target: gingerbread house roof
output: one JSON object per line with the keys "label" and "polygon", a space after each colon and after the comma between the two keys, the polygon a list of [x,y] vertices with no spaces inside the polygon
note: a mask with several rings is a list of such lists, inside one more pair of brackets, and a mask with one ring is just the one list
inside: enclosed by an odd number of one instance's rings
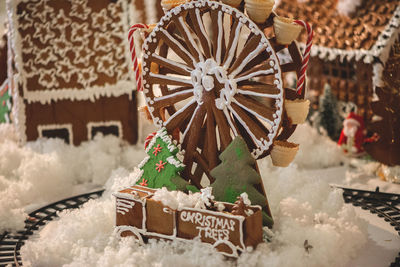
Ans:
{"label": "gingerbread house roof", "polygon": [[14,58],[19,87],[23,97],[29,102],[35,102],[39,101],[43,103],[65,99],[72,100],[94,100],[101,96],[119,96],[125,94],[130,94],[135,87],[130,70],[129,49],[126,35],[129,25],[128,16],[129,0],[98,0],[94,1],[84,0],[53,0],[47,1],[13,0],[8,2],[11,46],[14,54]]}
{"label": "gingerbread house roof", "polygon": [[[389,54],[390,48],[398,37],[400,25],[400,1],[396,0],[359,0],[360,4],[351,15],[343,14],[338,7],[338,0],[282,0],[276,10],[276,12],[281,15],[305,20],[312,24],[315,32],[314,44],[312,52],[312,56],[317,56],[323,59],[333,60],[339,57],[358,61],[362,60],[366,63],[373,63],[378,58],[385,63]],[[306,37],[305,35],[301,37],[301,41],[305,43]],[[352,3],[345,3],[348,5]]]}

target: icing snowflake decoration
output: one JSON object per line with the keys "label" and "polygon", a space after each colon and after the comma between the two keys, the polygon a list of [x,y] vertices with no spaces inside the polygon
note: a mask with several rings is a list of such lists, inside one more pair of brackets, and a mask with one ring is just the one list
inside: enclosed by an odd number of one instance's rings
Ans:
{"label": "icing snowflake decoration", "polygon": [[[166,127],[170,133],[177,127],[184,129],[180,140],[183,145],[192,141],[194,125],[204,125],[217,130],[222,142],[239,135],[245,135],[252,143],[252,155],[257,159],[268,151],[278,131],[281,122],[283,107],[283,93],[282,76],[279,61],[271,45],[263,32],[245,15],[236,9],[216,1],[192,1],[175,8],[166,13],[146,39],[143,45],[143,56],[142,69],[145,99],[155,124],[160,127]],[[173,105],[177,111],[170,114],[164,122],[160,111]],[[161,74],[150,68],[151,63],[166,67],[167,71]],[[158,48],[162,42],[171,53]],[[175,32],[170,30],[171,25],[176,28]],[[163,91],[161,97],[159,91],[160,85]],[[207,125],[207,120],[212,120],[211,125]],[[187,152],[185,145],[181,148]],[[211,36],[210,31],[216,33]]]}
{"label": "icing snowflake decoration", "polygon": [[[17,82],[22,88],[24,98],[29,102],[35,102],[48,103],[59,100],[94,100],[102,96],[119,96],[131,93],[135,86],[130,76],[129,46],[125,34],[128,30],[128,1],[118,0],[101,8],[96,8],[95,1],[83,0],[65,1],[65,7],[60,7],[54,3],[58,1],[38,1],[14,0],[7,3],[8,12],[11,25],[11,46],[16,56],[14,58],[16,67],[18,71]],[[22,14],[18,14],[18,10],[22,10]]]}

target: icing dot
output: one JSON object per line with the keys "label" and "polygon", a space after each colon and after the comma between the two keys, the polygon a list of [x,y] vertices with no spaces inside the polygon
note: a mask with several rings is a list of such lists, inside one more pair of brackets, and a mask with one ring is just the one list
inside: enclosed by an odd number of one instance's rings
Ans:
{"label": "icing dot", "polygon": [[207,75],[203,77],[202,80],[203,88],[204,86],[205,90],[209,91],[213,89],[214,87],[214,81],[213,77]]}

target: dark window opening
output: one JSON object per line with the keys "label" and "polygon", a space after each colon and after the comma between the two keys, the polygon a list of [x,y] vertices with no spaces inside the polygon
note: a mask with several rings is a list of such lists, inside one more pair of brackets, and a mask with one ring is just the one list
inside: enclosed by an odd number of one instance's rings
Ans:
{"label": "dark window opening", "polygon": [[57,138],[62,139],[65,143],[70,144],[71,140],[70,139],[70,135],[68,129],[64,128],[60,128],[62,129],[50,129],[42,130],[42,136],[48,138]]}
{"label": "dark window opening", "polygon": [[97,133],[101,133],[105,136],[106,135],[113,135],[119,137],[120,135],[118,126],[114,125],[110,126],[93,126],[91,132],[91,138],[93,139],[96,135]]}
{"label": "dark window opening", "polygon": [[354,62],[350,62],[346,60],[342,62],[338,59],[332,62],[328,61],[324,62],[323,66],[323,70],[322,70],[324,75],[345,80],[356,80],[356,74],[355,70],[356,66],[355,66]]}
{"label": "dark window opening", "polygon": [[339,72],[335,67],[332,71],[332,76],[337,77],[338,77],[338,74]]}
{"label": "dark window opening", "polygon": [[330,73],[328,64],[330,63],[326,63],[324,64],[323,65],[323,74],[325,75],[329,75]]}

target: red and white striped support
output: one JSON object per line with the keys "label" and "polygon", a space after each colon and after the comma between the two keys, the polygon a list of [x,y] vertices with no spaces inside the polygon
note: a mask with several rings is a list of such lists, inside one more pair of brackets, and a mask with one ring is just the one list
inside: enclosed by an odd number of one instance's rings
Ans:
{"label": "red and white striped support", "polygon": [[307,71],[309,61],[312,44],[314,33],[311,26],[307,22],[300,20],[295,20],[294,23],[298,24],[304,27],[307,31],[308,36],[307,39],[305,51],[303,57],[302,65],[301,70],[301,75],[297,83],[297,94],[300,95],[302,94],[303,87],[305,87],[306,69]]}
{"label": "red and white striped support", "polygon": [[146,137],[144,144],[144,148],[146,149],[150,142],[154,137],[156,134],[156,132],[154,132],[150,134]]}
{"label": "red and white striped support", "polygon": [[139,68],[135,46],[134,41],[134,34],[136,30],[141,29],[148,29],[149,27],[148,25],[144,24],[135,24],[129,29],[128,38],[130,46],[131,57],[133,64],[133,69],[135,73],[135,77],[137,85],[137,89],[138,91],[142,91],[143,90],[143,86],[141,74]]}

